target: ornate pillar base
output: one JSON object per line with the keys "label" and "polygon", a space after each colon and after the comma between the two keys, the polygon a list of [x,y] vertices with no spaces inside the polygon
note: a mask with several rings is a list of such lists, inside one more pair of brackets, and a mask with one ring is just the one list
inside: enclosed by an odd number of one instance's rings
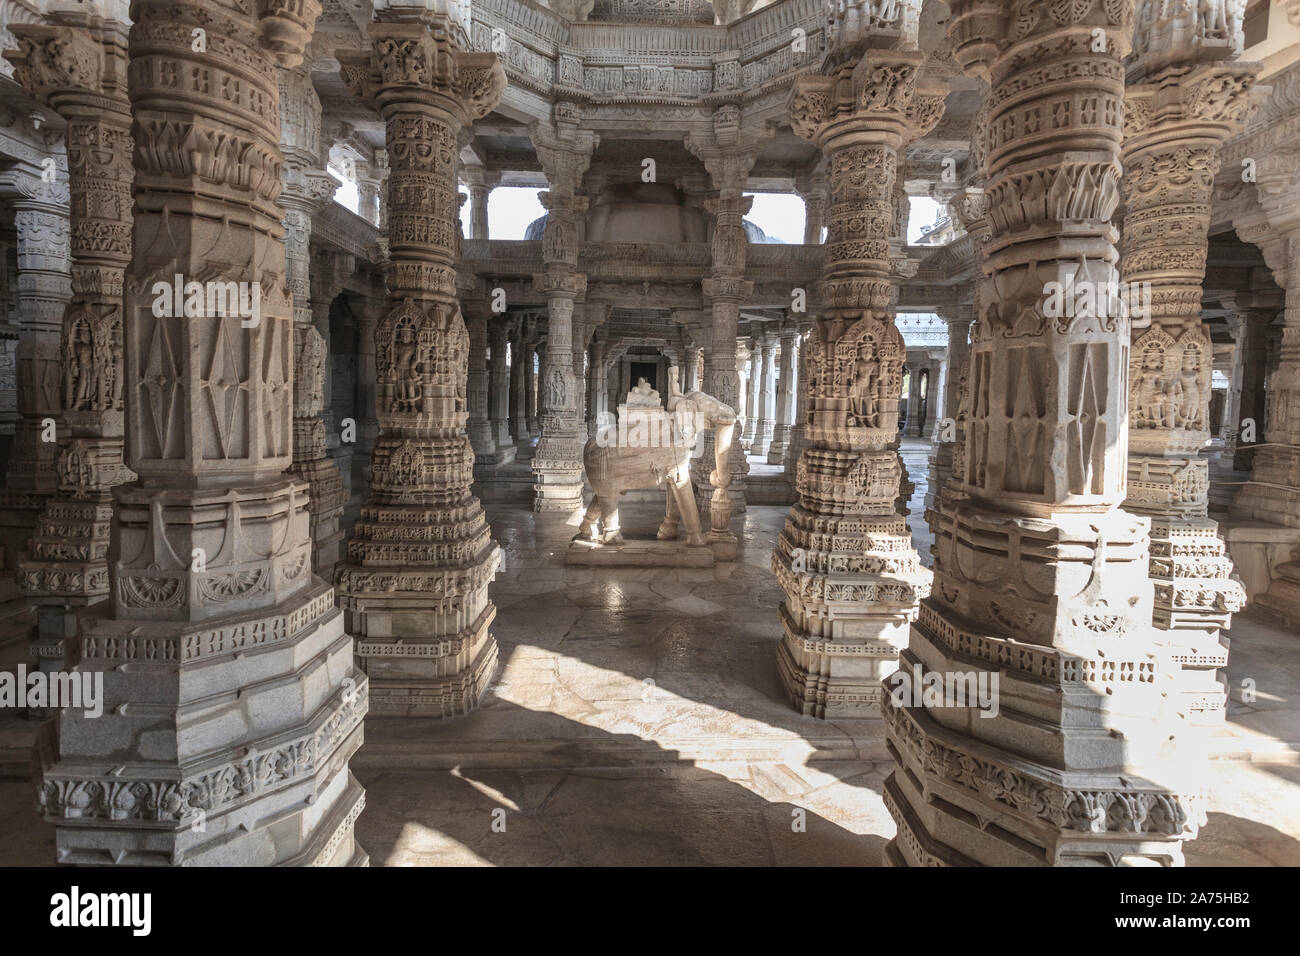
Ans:
{"label": "ornate pillar base", "polygon": [[361,596],[350,602],[349,613],[364,619],[372,636],[356,641],[357,661],[371,682],[370,713],[375,715],[443,718],[467,714],[477,706],[494,677],[498,660],[498,646],[489,629],[495,617],[495,606],[489,604],[469,627],[451,636],[424,639],[407,636],[398,639],[385,639],[378,634],[386,627],[403,628],[405,624],[415,622],[425,608],[412,603],[409,607],[389,601],[381,603]]}
{"label": "ornate pillar base", "polygon": [[907,644],[909,623],[915,619],[917,603],[930,593],[931,573],[921,565],[904,518],[897,514],[852,513],[837,517],[810,512],[802,502],[811,492],[819,497],[835,493],[836,488],[863,487],[876,494],[899,481],[898,455],[886,450],[857,454],[812,447],[805,450],[795,487],[802,499],[792,507],[772,557],[772,567],[787,597],[780,610],[784,634],[778,653],[778,666],[789,700],[799,712],[823,718],[877,716],[881,693],[880,681],[896,669],[899,650]]}
{"label": "ornate pillar base", "polygon": [[[110,619],[106,602],[84,614],[81,660],[73,673],[103,675],[103,716],[68,707],[42,728],[36,755],[43,772],[37,799],[47,820],[56,824],[57,861],[69,864],[236,866],[295,865],[364,865],[367,857],[354,841],[353,826],[364,804],[364,793],[346,765],[361,743],[367,695],[366,677],[352,674],[352,646],[328,585],[318,579],[268,613],[190,623]],[[164,731],[159,717],[180,713],[180,719]],[[138,744],[143,737],[156,739],[149,755]],[[238,725],[238,740],[218,730]]]}
{"label": "ornate pillar base", "polygon": [[[935,444],[932,452],[928,459],[929,468],[927,490],[924,501],[927,523],[931,522],[931,513],[936,507],[943,488],[953,475],[953,452],[955,442],[941,442]],[[931,531],[936,531],[932,523]]]}
{"label": "ornate pillar base", "polygon": [[1217,670],[1227,666],[1227,648],[1217,632],[1230,627],[1232,615],[1241,610],[1247,600],[1244,587],[1235,571],[1216,522],[1203,515],[1208,484],[1208,460],[1200,458],[1170,458],[1129,454],[1127,509],[1150,518],[1149,574],[1154,586],[1153,624],[1163,632],[1181,670],[1179,681],[1179,710],[1192,725],[1221,726],[1226,716],[1226,689],[1217,679]]}
{"label": "ornate pillar base", "polygon": [[[985,512],[955,491],[939,504],[934,597],[922,603],[899,672],[923,676],[911,682],[913,697],[888,691],[883,707],[890,749],[898,766],[885,783],[884,800],[900,833],[886,851],[886,862],[898,865],[1182,865],[1182,842],[1193,838],[1207,817],[1196,777],[1202,769],[1180,749],[1178,702],[1169,690],[1179,671],[1168,646],[1150,641],[1150,607],[1144,597],[1146,555],[1146,521],[1121,512],[1028,518]],[[988,679],[992,706],[915,701],[920,682],[945,675],[974,675]]]}
{"label": "ornate pillar base", "polygon": [[375,451],[375,499],[364,504],[349,541],[347,560],[336,568],[336,581],[349,632],[356,638],[357,666],[369,676],[372,713],[401,716],[448,717],[467,713],[477,705],[496,671],[497,645],[489,630],[496,613],[487,589],[501,562],[501,549],[493,542],[480,502],[467,493],[446,504],[404,504],[394,499],[408,493],[424,493],[449,470],[454,488],[468,490],[468,442],[463,438],[420,440],[381,437]]}
{"label": "ornate pillar base", "polygon": [[767,458],[768,464],[777,465],[782,465],[787,455],[790,446],[792,427],[787,424],[776,424],[773,429],[772,437],[768,447]]}
{"label": "ornate pillar base", "polygon": [[[537,513],[569,513],[583,509],[583,474],[579,458],[578,467],[574,468],[572,459],[561,459],[548,457],[555,453],[554,445],[557,440],[543,437],[532,460],[532,469],[537,479],[534,485],[533,511]],[[543,442],[547,446],[543,457]]]}

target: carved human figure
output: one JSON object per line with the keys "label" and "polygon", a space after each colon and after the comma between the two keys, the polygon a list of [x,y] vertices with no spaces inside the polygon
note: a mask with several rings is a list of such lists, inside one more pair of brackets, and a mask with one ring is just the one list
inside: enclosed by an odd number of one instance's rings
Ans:
{"label": "carved human figure", "polygon": [[1143,364],[1139,372],[1136,390],[1137,400],[1135,404],[1134,417],[1138,423],[1156,428],[1172,426],[1173,418],[1169,383],[1165,379],[1163,354],[1155,349],[1148,349],[1143,358]]}
{"label": "carved human figure", "polygon": [[89,324],[80,320],[74,325],[73,340],[70,346],[71,367],[65,382],[65,408],[79,410],[89,408],[97,391],[96,383],[94,345]]}
{"label": "carved human figure", "polygon": [[1216,37],[1225,33],[1226,27],[1224,4],[1225,0],[1199,0],[1198,11],[1198,17],[1201,35],[1207,37]]}
{"label": "carved human figure", "polygon": [[855,425],[868,427],[875,427],[877,423],[877,409],[878,369],[874,346],[869,342],[863,342],[859,349],[854,368],[853,380],[850,386],[850,406]]}
{"label": "carved human figure", "polygon": [[1179,377],[1176,386],[1176,425],[1189,431],[1201,428],[1203,408],[1199,351],[1194,348],[1189,348],[1184,351]]}
{"label": "carved human figure", "polygon": [[417,411],[420,390],[419,373],[421,372],[414,329],[407,325],[401,325],[395,332],[394,338],[392,372],[394,383],[394,411]]}

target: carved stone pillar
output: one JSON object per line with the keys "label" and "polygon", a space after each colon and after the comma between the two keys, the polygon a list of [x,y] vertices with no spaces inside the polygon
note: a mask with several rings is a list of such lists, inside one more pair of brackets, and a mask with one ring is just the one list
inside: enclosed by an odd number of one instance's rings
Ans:
{"label": "carved stone pillar", "polygon": [[758,418],[761,414],[762,345],[756,342],[750,352],[748,362],[748,372],[746,378],[745,403],[745,423],[741,438],[752,447],[757,431]]}
{"label": "carved stone pillar", "polygon": [[921,53],[863,49],[854,44],[827,60],[827,74],[799,77],[790,100],[793,130],[822,148],[830,174],[828,228],[823,270],[824,312],[816,318],[807,344],[808,439],[795,473],[796,502],[791,508],[771,561],[786,597],[779,611],[784,630],[777,663],[789,701],[802,713],[828,718],[876,715],[881,694],[880,679],[894,669],[919,599],[929,593],[930,573],[921,565],[904,518],[894,509],[902,468],[894,443],[905,346],[889,308],[896,293],[890,276],[888,231],[898,154],[909,140],[933,127],[942,113],[942,89],[920,78]]}
{"label": "carved stone pillar", "polygon": [[1215,522],[1208,517],[1209,463],[1199,452],[1211,437],[1209,414],[1213,345],[1200,313],[1211,201],[1220,145],[1242,124],[1256,67],[1217,58],[1232,55],[1230,46],[1203,39],[1191,19],[1173,12],[1169,18],[1140,18],[1135,60],[1129,65],[1122,154],[1124,213],[1121,271],[1127,297],[1114,303],[1103,298],[1097,311],[1107,316],[1126,304],[1133,320],[1148,320],[1150,328],[1134,330],[1129,362],[1129,440],[1127,509],[1150,518],[1150,575],[1154,585],[1153,623],[1167,632],[1182,665],[1179,712],[1197,723],[1222,724],[1227,696],[1216,675],[1228,657],[1219,635],[1247,599]]}
{"label": "carved stone pillar", "polygon": [[575,305],[574,331],[572,345],[572,364],[575,379],[576,417],[581,435],[586,436],[587,389],[588,385],[586,363],[586,344],[590,336],[591,327],[587,318],[585,302],[580,300]]}
{"label": "carved stone pillar", "polygon": [[491,350],[489,377],[489,415],[498,463],[503,452],[509,452],[509,458],[513,461],[514,453],[509,424],[510,382],[510,367],[507,362],[510,322],[502,317],[498,317],[487,326]]}
{"label": "carved stone pillar", "polygon": [[524,345],[522,358],[523,364],[523,419],[525,436],[530,437],[539,434],[537,400],[537,377],[535,369],[541,360],[537,343],[528,343]]}
{"label": "carved stone pillar", "polygon": [[594,339],[591,348],[591,361],[588,373],[588,437],[594,437],[605,422],[604,416],[608,416],[608,393],[605,370],[605,346],[604,337],[598,333]]}
{"label": "carved stone pillar", "polygon": [[67,184],[45,182],[33,176],[17,176],[17,195],[9,195],[17,234],[17,320],[19,338],[16,350],[18,415],[0,505],[0,541],[6,566],[12,570],[50,499],[58,492],[58,431],[64,375],[59,333],[71,294]]}
{"label": "carved stone pillar", "polygon": [[[948,327],[947,370],[944,385],[944,418],[952,419],[957,429],[961,428],[961,409],[969,359],[969,330],[975,315],[974,303],[958,304],[949,314],[940,313]],[[935,436],[934,449],[929,459],[929,480],[925,499],[926,517],[932,531],[937,533],[938,513],[935,509],[945,486],[953,476],[953,453],[957,443],[955,434],[950,440],[940,430]]]}
{"label": "carved stone pillar", "polygon": [[[744,340],[737,340],[735,362],[739,392],[739,403],[747,409],[753,392],[752,384],[748,379],[750,362],[753,354]],[[736,454],[735,459],[740,461],[743,474],[749,474],[749,463],[746,455],[749,445],[741,438],[734,443],[740,447],[740,451]],[[709,367],[706,363],[706,379]],[[705,360],[710,360],[707,355]]]}
{"label": "carved stone pillar", "polygon": [[470,234],[469,238],[480,240],[489,239],[488,203],[492,190],[500,178],[500,173],[488,173],[481,167],[467,166],[462,169],[462,176],[468,188],[470,197]]}
{"label": "carved stone pillar", "polygon": [[909,384],[905,433],[908,437],[917,437],[921,435],[922,424],[921,379],[922,364],[917,361],[906,367]]}
{"label": "carved stone pillar", "polygon": [[883,708],[888,739],[897,765],[884,787],[884,800],[899,828],[885,861],[901,865],[1109,865],[1182,862],[1181,846],[1204,820],[1197,756],[1178,748],[1183,730],[1166,692],[1178,667],[1152,627],[1146,520],[1119,510],[1126,491],[1128,318],[1049,314],[1052,291],[1077,280],[1115,283],[1125,58],[1133,28],[1132,2],[1077,4],[1068,9],[957,0],[948,26],[956,60],[969,74],[990,80],[987,154],[989,237],[970,348],[968,416],[955,478],[940,499],[932,594],[923,603],[899,668],[918,684],[936,681],[950,692],[963,675],[986,690],[985,705],[889,682]]}
{"label": "carved stone pillar", "polygon": [[[711,275],[702,282],[705,303],[712,313],[711,349],[705,371],[705,391],[740,413],[740,378],[735,361],[740,304],[752,293],[753,283],[744,279],[748,244],[742,221],[752,204],[752,198],[743,195],[749,172],[757,158],[763,133],[744,126],[742,110],[734,103],[716,106],[710,133],[691,132],[684,145],[703,162],[716,195],[704,201],[705,209],[714,215],[711,249]],[[743,440],[733,441],[729,477],[716,475],[713,433],[706,433],[692,478],[702,516],[708,513],[715,553],[721,556],[736,542],[728,527],[733,514],[745,511],[745,476],[748,470]]]}
{"label": "carved stone pillar", "polygon": [[[352,649],[330,586],[312,573],[307,487],[285,476],[292,450],[293,316],[285,272],[280,177],[278,71],[299,64],[320,7],[221,8],[185,0],[137,0],[131,10],[129,85],[135,137],[133,257],[125,283],[125,401],[128,456],[140,482],[117,488],[110,575],[112,599],[83,614],[79,671],[103,679],[103,715],[64,708],[38,740],[41,807],[56,829],[59,862],[97,864],[231,865],[358,865],[367,861],[351,834],[365,797],[347,765],[360,740],[368,684],[352,667]],[[200,142],[228,144],[220,155],[185,145]]]}
{"label": "carved stone pillar", "polygon": [[1240,318],[1240,329],[1237,342],[1237,350],[1241,367],[1240,382],[1240,394],[1236,407],[1237,414],[1231,425],[1237,434],[1238,444],[1233,456],[1233,469],[1251,472],[1254,462],[1255,448],[1240,446],[1240,431],[1243,422],[1249,419],[1255,422],[1257,444],[1266,432],[1265,407],[1265,385],[1267,377],[1267,356],[1268,352],[1267,329],[1276,318],[1276,310],[1246,310]]}
{"label": "carved stone pillar", "polygon": [[797,341],[797,377],[795,390],[795,408],[789,446],[783,464],[787,477],[793,482],[803,450],[808,444],[808,401],[809,397],[808,374],[808,351],[806,347],[808,333],[811,323],[804,321],[800,323]]}
{"label": "carved stone pillar", "polygon": [[510,341],[510,396],[509,419],[510,433],[513,441],[518,442],[526,441],[529,436],[527,417],[526,385],[528,376],[527,369],[527,340],[532,331],[533,319],[521,318],[513,331]]}
{"label": "carved stone pillar", "polygon": [[357,411],[359,416],[356,454],[365,473],[369,475],[369,464],[379,433],[379,423],[376,416],[377,398],[375,331],[381,310],[377,304],[367,301],[356,317],[358,332]]}
{"label": "carved stone pillar", "polygon": [[104,600],[109,594],[108,558],[112,512],[112,488],[134,477],[124,462],[122,283],[131,252],[131,118],[126,86],[126,25],[111,21],[90,21],[84,26],[62,25],[63,15],[56,14],[52,25],[11,24],[21,50],[12,56],[17,82],[67,120],[68,178],[72,265],[72,299],[62,317],[62,418],[67,434],[57,461],[58,492],[39,517],[29,552],[19,559],[19,584],[37,607],[38,635],[31,651],[42,671],[62,670],[77,633],[77,609]]}
{"label": "carved stone pillar", "polygon": [[373,225],[384,226],[383,197],[388,171],[386,150],[376,150],[374,163],[359,162],[356,167],[358,195],[358,215]]}
{"label": "carved stone pillar", "polygon": [[805,209],[805,223],[803,244],[821,244],[823,231],[825,226],[826,190],[827,179],[824,166],[819,165],[815,171],[805,179],[796,179],[796,187],[804,203]]}
{"label": "carved stone pillar", "polygon": [[933,437],[934,428],[942,403],[941,389],[942,385],[943,365],[942,360],[932,359],[927,367],[924,415],[921,432],[921,436],[925,438]]}
{"label": "carved stone pillar", "polygon": [[698,346],[689,346],[685,349],[682,390],[687,394],[691,391],[702,389],[698,378],[699,363],[702,359],[702,348]]}
{"label": "carved stone pillar", "polygon": [[758,404],[758,419],[756,423],[751,454],[766,459],[774,431],[776,384],[775,354],[776,346],[772,340],[766,339],[760,345],[759,385],[757,398]]}
{"label": "carved stone pillar", "polygon": [[490,389],[487,357],[489,336],[488,329],[488,311],[484,301],[465,302],[465,309],[469,314],[468,328],[469,344],[467,387],[467,433],[477,461],[490,457],[496,450],[496,443],[493,432],[493,424],[489,418],[489,397]]}
{"label": "carved stone pillar", "polygon": [[348,497],[336,464],[326,454],[326,427],[322,418],[328,349],[325,338],[315,326],[311,307],[310,240],[313,216],[331,200],[338,182],[321,167],[320,105],[307,68],[303,66],[280,72],[281,143],[285,158],[283,170],[284,187],[279,198],[285,212],[286,279],[293,299],[294,383],[293,462],[288,472],[308,483],[313,545],[313,571],[331,580],[343,535],[338,524]]}
{"label": "carved stone pillar", "polygon": [[388,303],[375,330],[378,420],[382,429],[373,454],[373,482],[335,578],[350,631],[358,638],[357,657],[370,677],[373,710],[383,714],[442,717],[466,713],[479,702],[497,666],[497,644],[489,629],[496,613],[487,591],[502,557],[471,487],[473,455],[465,430],[469,335],[456,300],[455,246],[458,240],[457,139],[462,126],[486,115],[498,101],[506,79],[495,54],[459,51],[443,17],[429,12],[399,14],[389,8],[390,19],[369,24],[370,53],[339,53],[343,75],[353,90],[376,105],[385,120],[390,171],[388,183],[389,239]]}
{"label": "carved stone pillar", "polygon": [[531,467],[537,479],[534,488],[534,511],[569,513],[583,507],[583,449],[587,436],[580,420],[580,384],[574,370],[573,340],[575,302],[586,296],[586,277],[576,271],[579,245],[588,199],[581,193],[583,177],[600,138],[589,131],[578,129],[566,103],[554,106],[552,123],[536,123],[529,129],[551,188],[538,196],[548,211],[542,242],[544,272],[533,276],[535,289],[546,298],[548,306],[547,343],[539,384],[540,436]]}

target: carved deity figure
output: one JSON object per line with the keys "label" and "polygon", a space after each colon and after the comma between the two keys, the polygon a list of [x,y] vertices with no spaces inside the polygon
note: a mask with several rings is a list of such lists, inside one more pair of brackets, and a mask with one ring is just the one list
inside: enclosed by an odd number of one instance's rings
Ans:
{"label": "carved deity figure", "polygon": [[876,427],[878,418],[877,409],[877,395],[879,384],[878,368],[874,346],[869,342],[863,342],[859,349],[850,386],[850,410],[852,418],[850,424],[867,427]]}
{"label": "carved deity figure", "polygon": [[657,390],[653,389],[645,378],[641,377],[634,388],[629,392],[627,404],[632,405],[652,405],[657,406],[661,404],[660,396]]}
{"label": "carved deity figure", "polygon": [[1166,379],[1164,371],[1164,356],[1158,349],[1148,349],[1144,354],[1142,366],[1137,376],[1136,387],[1136,400],[1132,412],[1135,424],[1155,428],[1172,427],[1174,423],[1174,404],[1170,384]]}
{"label": "carved deity figure", "polygon": [[1175,385],[1176,409],[1175,425],[1187,430],[1196,430],[1202,427],[1204,407],[1201,382],[1200,355],[1197,349],[1189,348],[1184,351],[1179,377]]}
{"label": "carved deity figure", "polygon": [[422,370],[418,354],[418,346],[414,329],[407,325],[401,325],[395,332],[394,338],[392,372],[394,383],[393,411],[417,411],[421,392],[419,376]]}
{"label": "carved deity figure", "polygon": [[1199,0],[1197,14],[1200,35],[1209,38],[1215,38],[1224,36],[1226,31],[1225,0]]}
{"label": "carved deity figure", "polygon": [[64,407],[68,409],[83,410],[91,407],[97,394],[94,345],[90,325],[82,320],[75,324],[69,351],[70,363],[65,381]]}

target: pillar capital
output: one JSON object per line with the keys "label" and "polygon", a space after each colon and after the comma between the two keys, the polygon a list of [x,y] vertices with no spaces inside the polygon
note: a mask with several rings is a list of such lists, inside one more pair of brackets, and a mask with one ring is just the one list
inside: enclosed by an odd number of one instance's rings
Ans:
{"label": "pillar capital", "polygon": [[796,79],[789,101],[790,120],[795,133],[831,153],[851,145],[885,145],[895,150],[930,131],[941,119],[946,85],[923,74],[924,55],[918,51],[872,50],[856,63],[844,62],[834,74],[808,75]]}
{"label": "pillar capital", "polygon": [[[487,115],[496,106],[506,85],[505,73],[496,54],[460,51],[451,35],[440,29],[438,24],[414,18],[371,23],[367,29],[372,48],[367,52],[337,51],[343,80],[355,94],[372,103],[390,123],[399,112],[420,108],[431,109],[453,119],[455,129],[443,147],[454,150],[456,137],[462,126]],[[389,143],[390,159],[399,163],[406,150],[401,143]]]}

